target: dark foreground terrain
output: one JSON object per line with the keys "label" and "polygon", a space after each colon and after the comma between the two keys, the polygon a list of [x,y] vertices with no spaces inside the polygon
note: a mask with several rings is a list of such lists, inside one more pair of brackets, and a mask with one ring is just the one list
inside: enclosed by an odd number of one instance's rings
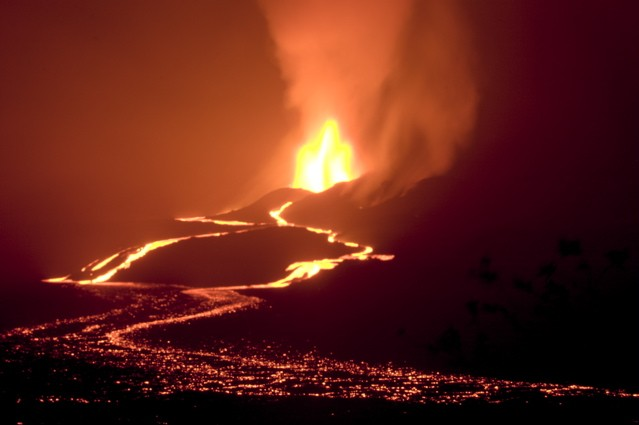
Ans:
{"label": "dark foreground terrain", "polygon": [[[479,421],[508,424],[571,423],[633,424],[639,422],[639,398],[606,391],[588,392],[563,396],[552,396],[531,388],[505,389],[495,393],[490,400],[469,398],[461,402],[431,402],[421,403],[399,402],[370,398],[341,398],[298,396],[264,396],[229,394],[210,391],[177,391],[165,394],[153,386],[161,376],[154,371],[135,364],[119,366],[94,358],[84,358],[69,352],[61,356],[61,345],[51,338],[51,346],[46,350],[15,346],[16,339],[9,339],[0,344],[0,423],[17,424],[167,424],[198,423],[215,424],[274,423],[293,424],[412,423],[464,423]],[[27,312],[31,301],[45,306],[44,299],[50,301],[49,310],[42,308],[30,319],[23,319],[21,325],[32,325],[64,316],[57,308],[65,310],[67,316],[94,314],[122,307],[123,300],[118,297],[100,298],[90,291],[63,286],[44,286],[31,288],[30,297],[14,298],[13,307]],[[214,322],[208,325],[210,336],[197,327],[195,321],[190,330],[199,332],[199,338],[191,334],[191,340],[215,337]],[[464,386],[450,384],[438,387],[457,396],[467,390]],[[108,293],[116,295],[127,290],[113,287]],[[228,325],[227,319],[217,323]],[[308,390],[300,387],[300,395]],[[132,381],[140,385],[129,385]]]}
{"label": "dark foreground terrain", "polygon": [[488,404],[481,402],[468,402],[461,405],[426,405],[404,404],[373,400],[355,400],[308,398],[264,398],[231,396],[218,394],[185,393],[166,397],[157,396],[140,398],[126,397],[105,402],[82,403],[76,402],[43,403],[33,400],[24,400],[18,405],[7,405],[3,410],[3,423],[46,424],[197,424],[201,423],[216,424],[278,423],[283,424],[334,424],[383,423],[406,424],[420,423],[439,424],[480,422],[485,421],[495,424],[581,423],[620,424],[635,424],[639,419],[639,405],[636,400],[600,399],[570,399],[562,401],[534,400],[505,402],[501,404]]}

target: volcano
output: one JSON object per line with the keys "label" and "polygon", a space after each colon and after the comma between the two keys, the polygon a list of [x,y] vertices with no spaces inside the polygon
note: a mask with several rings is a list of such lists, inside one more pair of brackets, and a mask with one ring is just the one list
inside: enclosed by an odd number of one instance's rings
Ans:
{"label": "volcano", "polygon": [[638,423],[639,390],[639,165],[637,27],[630,3],[607,8],[593,2],[566,2],[458,1],[258,1],[240,2],[157,2],[150,9],[133,2],[56,2],[40,8],[29,2],[3,2],[0,44],[7,60],[2,72],[0,257],[0,423],[463,423],[485,418],[495,423]]}
{"label": "volcano", "polygon": [[[123,282],[236,291],[266,302],[260,308],[241,314],[205,319],[182,325],[161,332],[174,343],[192,344],[189,335],[206,334],[215,340],[249,339],[305,347],[345,361],[354,358],[376,363],[391,362],[433,370],[469,372],[521,379],[570,381],[581,383],[634,388],[635,341],[624,337],[635,331],[632,311],[633,280],[639,266],[628,250],[608,246],[599,251],[584,248],[588,242],[602,246],[601,229],[570,224],[585,234],[585,240],[565,239],[566,222],[536,213],[540,224],[527,228],[504,221],[504,209],[522,210],[520,202],[492,204],[480,187],[493,188],[494,180],[478,182],[471,171],[462,171],[447,176],[422,180],[401,196],[366,204],[352,195],[368,176],[338,185],[319,193],[287,188],[273,191],[246,207],[213,216],[182,219],[175,226],[198,224],[198,233],[187,236],[183,230],[176,237],[129,248],[104,259],[98,259],[76,273],[53,281],[105,284]],[[475,196],[461,193],[472,180]],[[371,198],[383,199],[384,184]],[[606,243],[615,242],[606,228]],[[606,348],[613,344],[619,347],[613,354]],[[598,368],[587,367],[597,360]]]}

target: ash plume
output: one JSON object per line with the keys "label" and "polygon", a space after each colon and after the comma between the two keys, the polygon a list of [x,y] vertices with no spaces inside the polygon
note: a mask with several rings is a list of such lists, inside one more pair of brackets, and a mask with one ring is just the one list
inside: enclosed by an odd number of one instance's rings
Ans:
{"label": "ash plume", "polygon": [[362,195],[373,194],[382,182],[386,191],[377,195],[393,196],[402,192],[420,179],[445,173],[452,165],[459,150],[467,144],[474,126],[479,94],[472,74],[472,51],[469,34],[460,10],[455,2],[433,0],[416,2],[393,68],[379,94],[375,114],[366,125],[367,132],[364,138],[367,167],[372,173],[367,186],[362,187]]}
{"label": "ash plume", "polygon": [[260,0],[275,44],[282,74],[288,85],[287,98],[290,106],[299,113],[300,130],[292,134],[286,145],[300,147],[327,117],[335,117],[340,123],[346,138],[354,145],[357,172],[369,176],[350,193],[361,200],[380,201],[380,186],[384,187],[383,198],[400,194],[418,180],[433,175],[444,173],[452,164],[456,153],[466,142],[474,124],[477,94],[471,73],[469,34],[455,2],[396,0],[306,0]]}

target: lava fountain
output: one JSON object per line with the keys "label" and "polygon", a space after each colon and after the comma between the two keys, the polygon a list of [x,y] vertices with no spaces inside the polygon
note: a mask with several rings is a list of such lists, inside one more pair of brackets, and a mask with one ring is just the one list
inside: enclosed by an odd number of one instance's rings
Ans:
{"label": "lava fountain", "polygon": [[338,123],[335,119],[328,119],[323,125],[319,133],[307,143],[298,151],[295,175],[293,187],[305,189],[314,192],[321,192],[340,182],[351,181],[355,176],[352,168],[352,159],[353,155],[351,146],[341,139]]}

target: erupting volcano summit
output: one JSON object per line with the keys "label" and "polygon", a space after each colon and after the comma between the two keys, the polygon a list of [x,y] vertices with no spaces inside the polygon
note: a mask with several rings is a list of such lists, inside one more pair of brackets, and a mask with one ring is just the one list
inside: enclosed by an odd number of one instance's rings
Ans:
{"label": "erupting volcano summit", "polygon": [[341,139],[338,124],[335,119],[329,119],[323,125],[319,133],[300,149],[297,155],[296,169],[293,187],[305,189],[314,192],[321,192],[340,182],[349,181],[356,177],[353,171],[353,153],[350,145]]}

